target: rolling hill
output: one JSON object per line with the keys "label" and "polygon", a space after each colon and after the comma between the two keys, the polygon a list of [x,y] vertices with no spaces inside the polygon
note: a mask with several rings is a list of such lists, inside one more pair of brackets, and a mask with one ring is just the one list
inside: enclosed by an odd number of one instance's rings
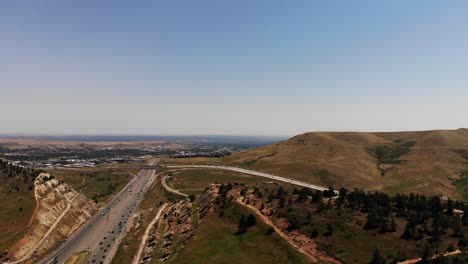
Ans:
{"label": "rolling hill", "polygon": [[437,194],[468,200],[468,129],[457,130],[443,130],[404,132],[314,132],[302,134],[280,142],[260,148],[243,151],[222,159],[222,163],[291,177],[326,186],[353,188],[360,188],[372,191],[384,191],[391,194],[412,192],[424,194]]}
{"label": "rolling hill", "polygon": [[35,209],[34,188],[34,181],[41,171],[29,169],[13,165],[0,159],[0,198],[2,202],[0,204],[0,259],[5,255],[5,250],[18,241],[25,233],[31,217]]}

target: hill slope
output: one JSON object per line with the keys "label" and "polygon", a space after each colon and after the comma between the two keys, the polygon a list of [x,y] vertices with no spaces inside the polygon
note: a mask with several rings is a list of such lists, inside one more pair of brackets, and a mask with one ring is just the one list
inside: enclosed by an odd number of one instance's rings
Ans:
{"label": "hill slope", "polygon": [[359,132],[314,132],[303,134],[281,142],[267,146],[237,153],[221,160],[225,163],[292,177],[327,186],[354,188],[362,188],[368,190],[377,190],[393,193],[400,192],[404,193],[415,192],[425,194],[441,194],[458,198],[468,199],[466,192],[468,179],[468,129],[443,130],[408,132],[371,133]]}
{"label": "hill slope", "polygon": [[15,243],[24,235],[29,222],[35,208],[34,190],[34,181],[41,171],[28,169],[13,165],[0,159],[0,197],[1,201],[0,206],[0,258],[3,257],[5,250]]}

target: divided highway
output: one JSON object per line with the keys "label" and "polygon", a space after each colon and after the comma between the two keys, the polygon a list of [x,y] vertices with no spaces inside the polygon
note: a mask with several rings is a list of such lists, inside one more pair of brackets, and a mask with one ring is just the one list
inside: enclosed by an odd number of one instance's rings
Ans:
{"label": "divided highway", "polygon": [[117,249],[123,235],[131,224],[133,212],[143,195],[156,179],[155,169],[160,159],[151,159],[135,178],[130,181],[115,197],[92,218],[86,223],[65,242],[61,247],[40,263],[45,264],[65,263],[73,254],[83,251],[89,251],[91,254],[88,263],[106,264],[110,262]]}

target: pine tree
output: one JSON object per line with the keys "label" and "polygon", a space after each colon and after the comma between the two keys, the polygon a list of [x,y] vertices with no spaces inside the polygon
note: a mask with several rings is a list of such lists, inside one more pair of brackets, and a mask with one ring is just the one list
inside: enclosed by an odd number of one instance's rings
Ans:
{"label": "pine tree", "polygon": [[285,193],[285,192],[282,186],[280,186],[277,191],[277,194],[275,194],[279,197],[283,196]]}
{"label": "pine tree", "polygon": [[256,219],[254,215],[253,214],[249,214],[249,217],[248,215],[246,222],[247,220],[247,226],[250,227],[256,225]]}
{"label": "pine tree", "polygon": [[392,232],[396,232],[396,223],[393,217],[391,221],[391,226],[389,231]]}
{"label": "pine tree", "polygon": [[238,235],[242,234],[246,232],[248,227],[247,221],[245,215],[242,215],[239,221],[238,227],[238,231],[235,233]]}
{"label": "pine tree", "polygon": [[281,196],[279,202],[279,207],[282,208],[283,208],[286,202],[285,198],[283,197],[285,196]]}
{"label": "pine tree", "polygon": [[368,264],[385,264],[385,259],[380,253],[378,249],[376,249],[373,254],[373,256],[371,262]]}
{"label": "pine tree", "polygon": [[314,228],[311,233],[310,238],[316,238],[319,234],[317,229],[315,228]]}
{"label": "pine tree", "polygon": [[432,256],[433,255],[432,250],[429,244],[428,243],[424,243],[422,248],[420,254],[421,259],[419,263],[424,264],[430,263],[430,259]]}

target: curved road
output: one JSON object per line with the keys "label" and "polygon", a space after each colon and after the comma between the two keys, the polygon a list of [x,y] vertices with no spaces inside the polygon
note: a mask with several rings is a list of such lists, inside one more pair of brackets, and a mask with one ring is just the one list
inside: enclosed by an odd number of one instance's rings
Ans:
{"label": "curved road", "polygon": [[267,178],[274,180],[291,184],[316,190],[323,191],[328,190],[328,188],[305,182],[286,177],[269,174],[241,168],[229,166],[207,165],[165,165],[166,168],[199,168],[214,169],[227,170],[257,176]]}
{"label": "curved road", "polygon": [[[295,244],[291,238],[271,222],[271,220],[260,212],[258,209],[251,205],[246,204],[242,201],[242,197],[238,197],[240,198],[235,201],[239,204],[248,208],[253,211],[256,215],[258,217],[265,223],[273,228],[279,236],[280,236],[288,243],[294,248],[296,249],[307,257],[313,262],[317,261],[315,257],[313,255],[306,251],[301,249]],[[171,192],[185,196],[187,196],[188,195],[180,192],[180,191],[172,189],[172,188],[167,185],[165,181],[168,176],[164,176],[162,179],[162,184],[167,191]],[[144,245],[140,247],[142,252],[142,250]],[[135,262],[131,263],[134,264],[138,264]],[[155,224],[153,222],[151,226]]]}
{"label": "curved road", "polygon": [[176,190],[167,185],[167,181],[166,183],[167,178],[171,177],[169,176],[166,175],[165,177],[164,175],[161,181],[161,182],[163,186],[166,190],[175,194],[182,195],[180,196],[188,197],[188,195],[179,191],[180,190]]}

